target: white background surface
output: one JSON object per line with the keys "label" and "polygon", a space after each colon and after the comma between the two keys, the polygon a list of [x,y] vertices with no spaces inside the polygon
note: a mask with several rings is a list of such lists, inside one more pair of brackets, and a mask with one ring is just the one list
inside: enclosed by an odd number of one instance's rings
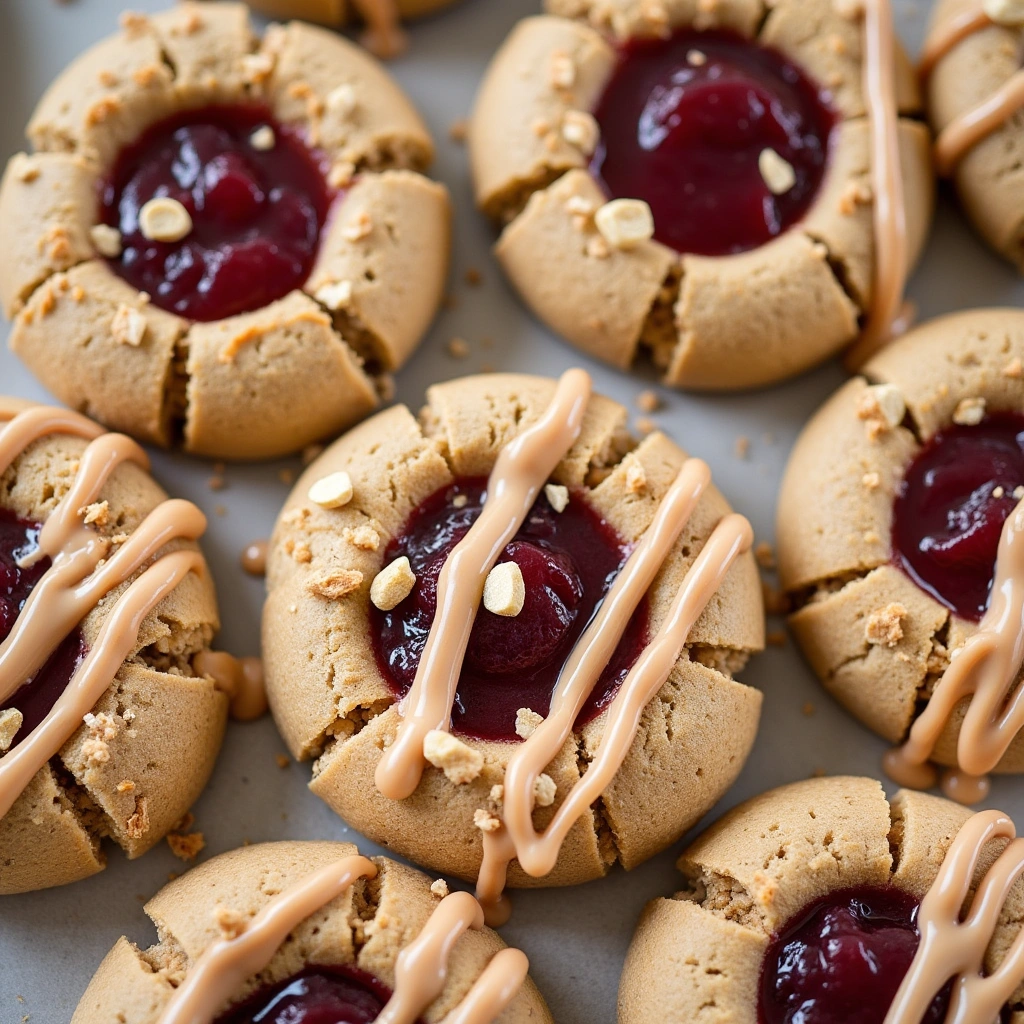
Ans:
{"label": "white background surface", "polygon": [[[575,363],[593,371],[596,388],[630,405],[644,383],[598,365],[553,338],[519,305],[488,256],[492,233],[472,209],[465,152],[446,135],[451,121],[466,114],[487,61],[517,19],[538,10],[539,0],[466,0],[461,5],[412,29],[412,49],[392,70],[421,107],[439,145],[434,172],[452,191],[457,207],[451,290],[460,298],[457,308],[443,312],[418,354],[398,377],[398,398],[418,409],[428,383],[477,371],[481,366],[555,374]],[[72,887],[0,900],[0,1024],[66,1022],[102,956],[121,933],[147,945],[155,936],[140,907],[181,864],[162,846],[133,864],[112,847],[107,871]],[[618,870],[605,880],[577,888],[514,893],[515,913],[503,936],[529,953],[533,974],[560,1024],[612,1024],[620,966],[643,903],[677,888],[674,849],[629,874]],[[776,490],[789,448],[804,421],[844,378],[839,366],[829,365],[806,377],[763,393],[734,397],[698,397],[669,393],[658,423],[693,453],[711,461],[718,484],[737,509],[752,519],[759,538],[771,539]],[[713,813],[775,785],[824,771],[878,775],[883,744],[831,703],[791,645],[757,656],[741,678],[766,694],[758,743],[737,785]],[[232,724],[212,782],[193,811],[208,843],[204,858],[250,841],[290,838],[356,839],[364,853],[372,849],[306,790],[308,765],[279,769],[273,757],[285,750],[269,718],[252,725]],[[210,466],[187,458],[156,454],[154,472],[173,494],[191,499],[210,514],[211,526],[204,545],[218,584],[225,627],[218,644],[238,654],[257,654],[262,585],[243,574],[237,560],[247,542],[267,536],[287,489],[277,471],[296,462],[228,469],[226,490],[209,490]],[[23,127],[47,83],[85,46],[114,31],[122,0],[0,0],[0,158],[21,149]],[[945,196],[926,257],[909,290],[924,317],[970,306],[1024,304],[1024,285],[975,239]],[[0,352],[0,392],[41,399],[47,395],[4,347]],[[920,0],[896,0],[901,35],[912,52],[919,46],[928,5]],[[1024,820],[1024,783],[1004,778],[995,783],[991,802]],[[469,340],[473,355],[459,362],[446,354],[446,342],[456,334]],[[466,288],[462,276],[469,266],[484,271],[483,287]],[[748,459],[737,459],[734,443],[742,435],[752,442]],[[158,10],[162,0],[134,0],[135,9]],[[817,711],[807,718],[800,709],[810,700]],[[485,336],[496,340],[489,351],[480,346]]]}

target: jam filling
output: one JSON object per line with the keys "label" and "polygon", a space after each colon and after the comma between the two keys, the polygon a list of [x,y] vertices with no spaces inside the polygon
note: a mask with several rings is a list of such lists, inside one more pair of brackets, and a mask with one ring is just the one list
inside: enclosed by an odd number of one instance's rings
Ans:
{"label": "jam filling", "polygon": [[[523,574],[526,602],[518,617],[502,617],[480,607],[469,642],[452,717],[453,729],[465,735],[488,740],[519,741],[515,728],[517,711],[526,707],[546,718],[559,672],[628,557],[629,548],[579,493],[573,493],[563,512],[557,514],[542,494],[499,561],[516,561]],[[465,479],[435,493],[415,510],[401,535],[388,546],[384,564],[405,554],[418,581],[410,595],[390,613],[371,608],[373,641],[379,667],[396,696],[402,697],[411,687],[436,609],[437,580],[444,562],[481,513],[487,480]],[[589,721],[609,704],[646,643],[648,608],[646,597],[635,613],[613,657],[580,714],[577,725]]]}
{"label": "jam filling", "polygon": [[[309,148],[295,129],[279,124],[262,106],[217,106],[177,113],[151,126],[136,142],[122,151],[101,191],[100,221],[122,232],[122,254],[109,261],[114,271],[134,287],[149,294],[155,305],[194,321],[211,321],[257,309],[304,284],[315,260],[319,237],[334,196],[326,181],[325,157]],[[142,235],[139,212],[149,200],[166,197],[182,203],[192,220],[192,230],[177,242],[155,241]]]}
{"label": "jam filling", "polygon": [[[42,559],[30,567],[18,568],[17,559],[37,548],[41,525],[20,519],[7,509],[0,509],[0,643],[8,637],[29,595],[51,564],[49,559]],[[66,637],[32,679],[23,684],[0,709],[13,708],[21,711],[24,720],[15,741],[19,741],[40,724],[64,691],[86,654],[86,646],[80,630],[76,629]]]}
{"label": "jam filling", "polygon": [[1002,526],[1020,499],[1013,494],[1024,482],[1024,415],[997,412],[976,425],[954,425],[936,434],[910,464],[897,493],[894,506],[892,541],[895,563],[926,592],[961,617],[976,622],[982,617],[988,605]]}
{"label": "jam filling", "polygon": [[[602,139],[591,168],[610,197],[644,199],[653,211],[656,239],[680,252],[717,256],[742,252],[763,245],[801,219],[817,195],[826,170],[830,136],[838,120],[825,92],[782,54],[730,32],[682,30],[666,39],[633,40],[621,48],[618,63],[594,111]],[[769,188],[760,170],[761,154],[770,148],[793,170],[793,185],[777,195]]]}
{"label": "jam filling", "polygon": [[370,1024],[377,1019],[391,995],[390,991],[370,974],[350,966],[319,966],[308,968],[277,984],[264,986],[244,1001],[215,1019],[214,1024]]}
{"label": "jam filling", "polygon": [[[919,903],[914,897],[894,888],[864,887],[833,893],[812,904],[770,941],[762,968],[758,1012],[759,1024],[882,1024],[899,987],[914,958],[920,938],[916,924]],[[950,998],[951,982],[935,998],[921,1024],[940,1024],[944,1021]]]}

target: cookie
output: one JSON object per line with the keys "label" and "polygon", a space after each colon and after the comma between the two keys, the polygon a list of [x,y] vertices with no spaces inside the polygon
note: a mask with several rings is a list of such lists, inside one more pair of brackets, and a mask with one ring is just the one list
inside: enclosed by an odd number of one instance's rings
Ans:
{"label": "cookie", "polygon": [[143,441],[223,458],[250,459],[282,455],[337,432],[375,409],[386,375],[406,362],[429,324],[441,298],[449,246],[449,203],[446,189],[421,175],[432,156],[432,141],[410,102],[372,57],[334,33],[295,21],[254,37],[244,4],[186,3],[152,17],[125,15],[120,32],[86,51],[54,82],[38,104],[27,131],[35,152],[12,157],[0,186],[0,230],[10,241],[0,261],[0,303],[13,322],[11,348],[61,401]]}
{"label": "cookie", "polygon": [[[964,1021],[980,1022],[999,1017],[999,1005],[1005,1003],[1003,1020],[1020,1022],[1020,972],[1011,968],[1009,979],[973,976],[975,962],[991,976],[1019,933],[1024,886],[1010,874],[1005,897],[998,886],[1011,870],[1023,867],[1019,840],[1006,849],[1005,839],[1014,837],[1013,823],[997,811],[974,815],[942,798],[902,790],[888,803],[880,784],[867,778],[837,777],[795,783],[758,796],[726,814],[684,852],[678,864],[687,881],[672,899],[657,899],[646,907],[627,955],[619,991],[619,1022],[629,1024],[671,1020],[729,1021],[738,1024],[778,1024],[799,1019],[818,1024],[907,1024],[944,1020],[951,993],[946,981],[963,969],[967,985]],[[959,918],[963,896],[986,876],[996,888],[990,917],[975,922],[970,936]],[[944,883],[956,898],[951,905],[940,890]],[[973,914],[981,898],[973,895]]]}
{"label": "cookie", "polygon": [[939,173],[953,179],[962,207],[978,232],[995,251],[1024,270],[1024,203],[1020,200],[1021,156],[1024,152],[1024,80],[1019,59],[1024,19],[1018,5],[1002,0],[939,0],[932,10],[929,35],[921,56],[929,118],[937,137],[935,155]]}
{"label": "cookie", "polygon": [[105,433],[100,426],[73,412],[0,398],[0,754],[0,895],[68,884],[104,868],[103,839],[111,839],[132,859],[151,849],[182,819],[207,782],[222,740],[229,704],[223,671],[208,676],[209,664],[231,659],[208,651],[219,622],[213,583],[197,544],[206,520],[194,504],[169,498],[149,475],[147,456],[129,437]]}
{"label": "cookie", "polygon": [[[589,378],[577,369],[560,380],[508,374],[474,376],[432,386],[419,417],[398,405],[345,434],[305,471],[279,516],[269,551],[262,641],[268,693],[277,724],[295,758],[314,761],[311,789],[360,832],[424,866],[467,879],[481,878],[481,895],[494,915],[507,861],[512,886],[577,884],[604,875],[616,861],[630,869],[673,842],[714,804],[739,773],[756,733],[762,696],[732,677],[763,644],[763,612],[748,527],[710,483],[710,470],[659,432],[637,443],[627,434],[627,409],[589,390]],[[596,656],[585,628],[613,578],[633,589],[616,603],[608,596],[593,627],[608,646]],[[551,702],[556,677],[572,654],[577,666],[572,700]],[[458,691],[450,705],[437,683],[438,668]],[[645,662],[654,638],[662,640],[659,667]],[[675,603],[684,580],[693,592],[680,613]],[[622,715],[635,714],[639,729],[632,734]],[[468,646],[453,638],[452,629],[468,632]],[[515,836],[505,831],[513,807]],[[529,837],[534,821],[547,832]],[[633,572],[642,548],[643,574]]]}
{"label": "cookie", "polygon": [[436,1022],[452,1013],[467,1024],[551,1022],[550,1012],[527,973],[527,958],[482,925],[481,910],[468,893],[447,894],[447,884],[385,858],[364,859],[350,843],[292,841],[256,845],[224,853],[165,886],[144,908],[158,931],[159,942],[143,950],[122,936],[104,960],[76,1009],[72,1024],[101,1024],[115,1019],[126,1024],[205,1020],[229,1024],[271,1019],[259,1013],[273,1003],[273,1020],[319,1019],[373,1021],[387,1004],[390,1019]]}
{"label": "cookie", "polygon": [[[877,3],[870,3],[867,35],[857,8],[820,0],[730,0],[721,3],[548,0],[548,15],[522,20],[499,50],[478,93],[468,136],[477,203],[502,228],[495,254],[524,301],[554,332],[601,360],[624,369],[641,359],[652,359],[668,384],[684,388],[728,390],[760,386],[792,376],[834,354],[865,332],[868,350],[896,327],[904,276],[921,251],[934,203],[928,131],[912,117],[921,109],[914,75]],[[865,76],[886,95],[880,104],[864,86]],[[890,217],[872,198],[884,192],[893,210]],[[746,108],[750,96],[758,96],[763,109]]]}
{"label": "cookie", "polygon": [[[927,758],[943,766],[958,766],[971,776],[1024,770],[1024,742],[1013,714],[996,726],[1003,702],[1018,680],[1012,621],[997,624],[1006,600],[1016,600],[1015,561],[1012,537],[1022,524],[1017,506],[1024,495],[1024,459],[1017,439],[1024,420],[1024,315],[1015,310],[976,310],[952,315],[924,324],[877,355],[815,414],[797,441],[780,490],[777,525],[779,578],[796,606],[789,623],[805,655],[827,689],[857,718],[893,744],[911,739],[919,754],[927,738]],[[977,665],[980,644],[991,652],[988,669]],[[979,671],[971,683],[964,682],[963,673],[968,664]],[[904,770],[897,778],[904,786],[913,783]],[[950,776],[949,785],[965,784],[963,776]]]}

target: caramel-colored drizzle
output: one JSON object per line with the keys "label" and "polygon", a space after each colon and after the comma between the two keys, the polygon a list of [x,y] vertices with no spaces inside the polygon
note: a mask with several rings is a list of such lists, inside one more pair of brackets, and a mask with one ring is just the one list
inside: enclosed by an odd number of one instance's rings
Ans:
{"label": "caramel-colored drizzle", "polygon": [[[236,937],[218,939],[205,949],[188,971],[182,984],[174,991],[157,1024],[207,1024],[249,978],[264,970],[287,937],[300,923],[349,889],[358,878],[376,878],[378,868],[365,857],[351,856],[329,864],[272,899]],[[396,964],[394,993],[377,1018],[378,1024],[413,1024],[442,993],[447,979],[449,961],[456,942],[467,930],[483,927],[482,907],[468,893],[458,892],[443,898],[420,933],[398,956]],[[529,966],[526,956],[516,949],[504,949],[493,958],[456,1009],[445,1018],[447,1024],[488,1024],[512,1002],[525,980]]]}
{"label": "caramel-colored drizzle", "polygon": [[[917,1024],[923,1019],[933,999],[951,977],[954,981],[950,1005],[945,1019],[960,1024],[986,1024],[999,1019],[1002,1008],[1024,978],[1024,930],[1019,932],[996,970],[986,975],[983,961],[1011,887],[1024,870],[1024,839],[1017,839],[1013,822],[999,811],[987,811],[975,815],[964,824],[947,853],[933,885],[921,903],[917,922],[921,937],[918,950],[885,1019],[885,1024]],[[1004,839],[1011,840],[982,880],[965,918],[962,914],[980,858],[987,843]]]}
{"label": "caramel-colored drizzle", "polygon": [[888,752],[884,760],[885,771],[899,784],[913,788],[928,788],[936,783],[936,773],[930,762],[935,746],[961,699],[971,698],[958,737],[957,754],[960,775],[946,786],[947,794],[963,800],[981,799],[987,791],[978,780],[994,769],[1019,731],[1024,727],[1024,686],[1011,693],[1024,661],[1024,501],[1020,502],[1003,525],[989,606],[979,626],[962,647],[952,651],[949,664],[920,716],[916,719],[904,744]]}
{"label": "caramel-colored drizzle", "polygon": [[[1024,70],[1015,73],[991,96],[952,120],[940,133],[934,145],[934,156],[937,172],[943,176],[950,176],[958,164],[974,146],[994,132],[1024,105]],[[937,64],[967,37],[995,24],[980,2],[974,7],[965,9],[936,30],[926,42],[919,66],[920,75],[924,78],[931,74]]]}
{"label": "caramel-colored drizzle", "polygon": [[437,582],[437,608],[411,689],[401,703],[402,718],[394,741],[384,752],[375,772],[376,787],[385,796],[396,801],[410,796],[419,784],[425,764],[423,741],[430,730],[448,730],[465,652],[481,600],[486,577],[524,521],[545,482],[579,435],[590,394],[590,378],[583,370],[570,370],[560,378],[553,400],[541,418],[502,449],[488,483],[487,498],[480,516],[447,559]]}
{"label": "caramel-colored drizzle", "polygon": [[84,524],[81,510],[97,501],[106,482],[119,465],[128,461],[148,469],[147,456],[136,443],[122,435],[104,433],[100,427],[78,414],[52,408],[0,402],[0,473],[5,472],[23,450],[38,439],[58,432],[89,440],[71,487],[41,529],[37,548],[21,560],[26,566],[48,557],[52,564],[31,593],[8,637],[0,645],[0,704],[36,674],[56,647],[106,596],[141,572],[115,603],[96,640],[61,696],[41,724],[0,759],[0,817],[4,816],[33,777],[74,733],[135,646],[143,618],[191,572],[204,573],[203,561],[196,551],[176,551],[157,558],[159,551],[172,542],[197,539],[205,529],[206,519],[196,506],[180,500],[166,500],[110,555],[111,542]]}
{"label": "caramel-colored drizzle", "polygon": [[403,53],[408,48],[408,38],[400,25],[400,16],[396,0],[353,0],[354,6],[366,24],[366,29],[360,42],[372,53],[382,59],[390,59]]}
{"label": "caramel-colored drizzle", "polygon": [[895,77],[895,36],[890,0],[865,0],[864,66],[863,87],[870,129],[875,261],[871,310],[859,338],[846,355],[846,366],[856,371],[877,351],[907,328],[912,313],[903,307],[908,261],[908,245],[905,200],[900,158],[898,104]]}

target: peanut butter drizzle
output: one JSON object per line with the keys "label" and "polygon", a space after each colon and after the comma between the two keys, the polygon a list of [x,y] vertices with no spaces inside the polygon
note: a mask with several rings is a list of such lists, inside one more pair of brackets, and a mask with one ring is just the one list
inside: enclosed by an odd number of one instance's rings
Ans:
{"label": "peanut butter drizzle", "polygon": [[481,600],[485,579],[526,518],[544,484],[578,438],[590,394],[590,378],[583,370],[568,370],[559,381],[553,400],[540,419],[502,449],[489,479],[485,504],[479,517],[446,560],[437,582],[437,608],[412,686],[400,706],[402,717],[393,743],[385,749],[375,772],[376,787],[384,796],[396,800],[407,798],[418,787],[424,767],[423,744],[428,731],[448,729],[465,651]]}
{"label": "peanut butter drizzle", "polygon": [[[954,979],[950,1006],[945,1019],[956,1024],[987,1024],[998,1019],[1002,1008],[1024,978],[1024,929],[1018,933],[997,970],[985,974],[984,957],[995,931],[1005,901],[1014,882],[1024,871],[1024,839],[1017,839],[1013,822],[1001,812],[992,810],[976,814],[964,824],[947,853],[933,885],[922,901],[917,921],[922,940],[885,1019],[885,1024],[916,1024],[923,1019],[932,1000],[950,978]],[[989,842],[1004,839],[1011,840],[982,880],[966,917],[961,917],[983,849]]]}
{"label": "peanut butter drizzle", "polygon": [[0,401],[0,473],[4,473],[27,446],[48,435],[65,434],[89,440],[71,487],[41,529],[37,548],[20,561],[27,566],[49,557],[52,564],[30,594],[9,635],[0,646],[0,704],[36,674],[56,647],[105,597],[141,572],[114,604],[88,654],[43,722],[0,759],[0,817],[4,816],[33,777],[76,731],[82,720],[106,690],[121,664],[134,650],[143,618],[191,572],[204,573],[203,559],[196,551],[176,551],[157,557],[161,549],[175,541],[197,539],[205,529],[206,519],[196,506],[182,500],[165,500],[110,556],[111,542],[84,524],[81,510],[97,501],[107,480],[118,466],[128,461],[148,469],[148,459],[140,447],[125,436],[107,433],[86,418],[65,410]]}
{"label": "peanut butter drizzle", "polygon": [[958,116],[941,131],[934,145],[934,157],[937,171],[942,176],[949,176],[966,154],[979,142],[983,140],[1008,121],[1010,117],[1024,106],[1024,70],[1020,70],[1008,79],[992,96]]}
{"label": "peanut butter drizzle", "polygon": [[918,64],[918,73],[923,80],[928,78],[937,64],[955,48],[960,42],[979,31],[994,24],[984,9],[982,4],[978,3],[976,7],[963,10],[933,31],[925,41]]}
{"label": "peanut butter drizzle", "polygon": [[188,970],[184,980],[174,992],[158,1020],[158,1024],[208,1024],[219,1010],[224,1007],[248,978],[264,969],[291,932],[304,920],[345,892],[360,878],[373,879],[379,871],[370,859],[358,855],[343,858],[327,865],[275,896],[248,924],[237,937],[214,940],[200,955]]}
{"label": "peanut butter drizzle", "polygon": [[895,37],[890,0],[864,0],[865,29],[863,87],[871,138],[871,165],[875,254],[871,310],[859,338],[849,350],[845,360],[848,369],[857,370],[879,349],[908,328],[912,313],[904,305],[908,260],[908,246],[905,201],[900,159],[899,116],[895,77]]}
{"label": "peanut butter drizzle", "polygon": [[380,59],[388,59],[398,56],[408,48],[408,37],[401,27],[397,3],[393,0],[352,0],[354,6],[366,24],[366,28],[361,39],[362,45]]}
{"label": "peanut butter drizzle", "polygon": [[936,783],[936,772],[929,762],[940,737],[961,699],[971,698],[957,740],[957,762],[963,777],[946,790],[951,795],[962,793],[968,798],[981,792],[978,780],[994,769],[1024,724],[1024,686],[1012,691],[1024,660],[1024,501],[1020,502],[1003,524],[989,606],[979,626],[962,647],[952,651],[949,664],[935,688],[926,707],[914,723],[904,744],[887,752],[882,764],[893,781],[910,788],[928,788]]}

